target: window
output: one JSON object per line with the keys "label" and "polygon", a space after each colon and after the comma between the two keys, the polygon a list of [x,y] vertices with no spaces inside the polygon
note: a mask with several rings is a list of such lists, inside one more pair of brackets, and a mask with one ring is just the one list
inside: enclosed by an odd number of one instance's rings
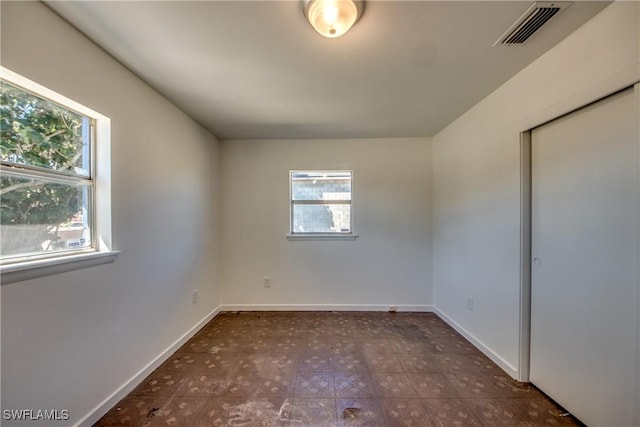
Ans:
{"label": "window", "polygon": [[[109,119],[2,67],[0,77],[0,231],[2,235],[0,242],[0,260],[3,276],[9,272],[43,266],[41,261],[62,260],[69,263],[69,257],[109,251],[110,238],[109,185]],[[100,155],[107,158],[96,161]],[[102,190],[97,192],[98,182]]]}
{"label": "window", "polygon": [[290,171],[290,238],[297,237],[348,237],[355,238],[353,231],[352,196],[352,171]]}

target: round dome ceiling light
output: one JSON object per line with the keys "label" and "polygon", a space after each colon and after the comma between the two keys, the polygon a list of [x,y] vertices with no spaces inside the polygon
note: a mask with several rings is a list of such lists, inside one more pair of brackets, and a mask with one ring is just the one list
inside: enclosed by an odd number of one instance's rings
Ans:
{"label": "round dome ceiling light", "polygon": [[322,35],[329,38],[335,38],[340,36],[347,32],[358,20],[361,17],[364,5],[362,0],[303,0],[303,11],[306,19],[315,30]]}

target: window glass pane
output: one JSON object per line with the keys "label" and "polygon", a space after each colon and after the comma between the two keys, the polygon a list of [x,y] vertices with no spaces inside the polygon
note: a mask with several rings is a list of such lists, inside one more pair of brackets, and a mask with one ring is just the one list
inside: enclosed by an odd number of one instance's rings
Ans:
{"label": "window glass pane", "polygon": [[351,221],[350,217],[351,211],[351,205],[347,204],[321,204],[307,205],[295,204],[293,207],[293,233],[347,233],[351,232]]}
{"label": "window glass pane", "polygon": [[92,187],[88,185],[80,185],[53,183],[31,178],[5,176],[0,176],[0,220],[2,231],[0,247],[2,257],[17,255],[28,255],[47,252],[91,247],[90,219],[91,195]]}
{"label": "window glass pane", "polygon": [[43,168],[86,177],[90,176],[89,160],[90,119],[23,90],[4,81],[0,81],[0,96],[1,100],[0,113],[0,159],[6,162]]}
{"label": "window glass pane", "polygon": [[291,177],[292,199],[295,200],[351,200],[351,172],[294,172]]}

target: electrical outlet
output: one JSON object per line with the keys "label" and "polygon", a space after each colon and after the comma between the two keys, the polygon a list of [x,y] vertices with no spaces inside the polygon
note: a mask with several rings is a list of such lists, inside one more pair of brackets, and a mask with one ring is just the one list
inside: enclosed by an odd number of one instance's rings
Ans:
{"label": "electrical outlet", "polygon": [[265,288],[271,288],[271,278],[265,276],[263,280],[263,284]]}
{"label": "electrical outlet", "polygon": [[469,311],[473,311],[474,309],[474,300],[472,296],[468,296],[467,299],[467,308]]}
{"label": "electrical outlet", "polygon": [[193,304],[197,304],[198,300],[198,289],[194,289],[192,292],[192,302]]}

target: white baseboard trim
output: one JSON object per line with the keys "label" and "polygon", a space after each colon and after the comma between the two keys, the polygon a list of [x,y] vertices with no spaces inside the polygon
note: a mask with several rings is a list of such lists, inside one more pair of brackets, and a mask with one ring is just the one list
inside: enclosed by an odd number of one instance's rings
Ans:
{"label": "white baseboard trim", "polygon": [[[367,311],[386,312],[393,305],[375,304],[221,304],[221,311]],[[430,305],[395,305],[397,312],[432,312],[434,308]]]}
{"label": "white baseboard trim", "polygon": [[456,322],[438,308],[434,306],[434,313],[438,315],[441,318],[488,357],[509,375],[514,379],[518,379],[518,370],[507,362],[494,351]]}
{"label": "white baseboard trim", "polygon": [[174,353],[197,332],[213,318],[222,311],[220,306],[218,306],[172,344],[164,350],[135,375],[128,380],[107,398],[74,425],[75,427],[86,426],[91,426],[96,422],[130,392],[154,370],[170,357]]}

